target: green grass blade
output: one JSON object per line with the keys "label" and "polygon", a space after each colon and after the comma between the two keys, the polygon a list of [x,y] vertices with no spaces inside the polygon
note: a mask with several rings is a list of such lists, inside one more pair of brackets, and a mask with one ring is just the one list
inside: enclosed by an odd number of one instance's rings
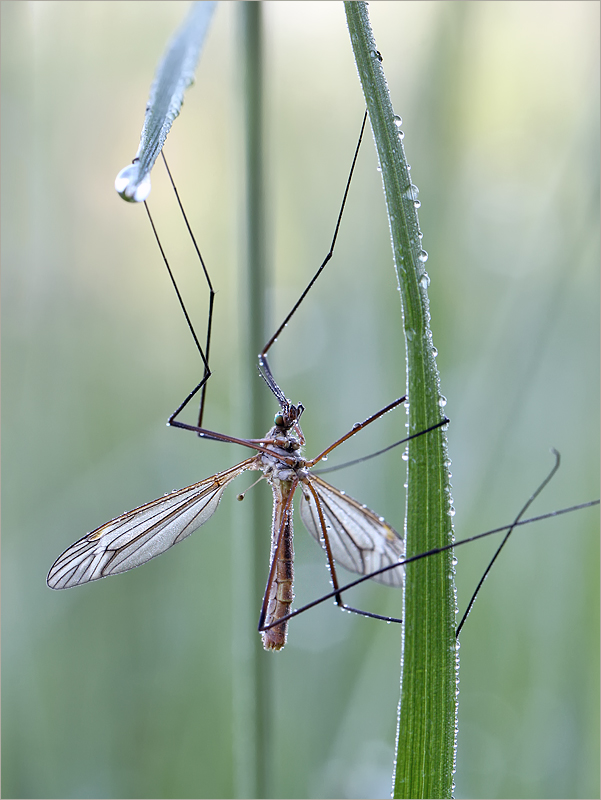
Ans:
{"label": "green grass blade", "polygon": [[150,172],[163,146],[172,124],[180,112],[185,91],[194,79],[194,73],[216,4],[213,0],[193,3],[187,17],[169,42],[158,68],[151,88],[138,150],[134,162],[120,171],[115,182],[115,188],[122,198],[129,202],[143,202],[150,192]]}
{"label": "green grass blade", "polygon": [[[452,556],[450,552],[438,557],[423,560],[407,568],[404,593],[403,654],[401,668],[401,693],[398,723],[394,798],[451,797],[455,759],[457,662],[454,631],[455,603]],[[407,366],[407,392],[409,400],[409,434],[431,427],[441,419],[442,401],[431,333],[427,288],[429,281],[424,266],[427,255],[423,252],[416,208],[417,190],[412,184],[402,142],[399,117],[395,117],[381,61],[370,26],[366,3],[346,1],[345,6],[352,44],[374,135],[381,168],[403,313]],[[407,556],[447,544],[452,540],[451,499],[445,434],[438,430],[410,441],[408,449],[408,483],[406,507]]]}

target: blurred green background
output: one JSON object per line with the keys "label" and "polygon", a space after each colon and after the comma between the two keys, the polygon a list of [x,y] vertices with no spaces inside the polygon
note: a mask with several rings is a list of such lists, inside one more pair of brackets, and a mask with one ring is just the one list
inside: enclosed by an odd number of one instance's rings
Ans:
{"label": "blurred green background", "polygon": [[[135,154],[151,78],[165,42],[188,8],[180,2],[2,2],[3,518],[3,796],[8,797],[228,797],[244,793],[244,689],[239,682],[240,637],[254,636],[255,609],[246,609],[236,582],[244,572],[245,506],[229,490],[214,518],[186,544],[137,571],[73,591],[54,593],[45,587],[46,570],[67,545],[116,514],[240,461],[246,452],[165,427],[166,418],[196,381],[201,370],[141,207],[126,206],[113,190],[114,176]],[[551,445],[562,451],[562,470],[532,510],[535,514],[598,497],[599,420],[599,5],[591,2],[370,3],[370,14],[422,204],[420,220],[429,261],[432,326],[448,413],[457,539],[510,521],[552,465]],[[462,634],[456,797],[594,797],[599,795],[598,512],[593,509],[517,531],[489,579]],[[272,273],[267,328],[280,321],[327,251],[364,107],[340,3],[265,3],[268,248]],[[272,683],[271,793],[280,797],[384,797],[390,793],[398,692],[400,629],[343,614],[328,603],[292,622],[288,645],[280,655],[265,654]],[[400,313],[377,163],[370,135],[361,155],[335,258],[274,350],[273,367],[287,395],[307,407],[303,422],[309,456],[404,391],[404,361]],[[242,171],[238,3],[218,7],[192,90],[166,144],[168,158],[218,291],[207,426],[236,435],[262,435],[275,411],[268,395],[264,431],[244,429],[246,382],[259,379],[240,359],[245,298],[240,290]],[[397,452],[331,477],[332,481],[403,529],[402,460]],[[156,168],[150,202],[195,318],[202,327],[207,298],[162,171]],[[297,604],[328,589],[323,556],[297,520]],[[495,545],[490,541],[456,551],[459,607],[462,611]],[[340,461],[370,452],[403,435],[405,418],[401,409],[347,445]],[[376,585],[357,594],[355,605],[398,613],[401,596]]]}

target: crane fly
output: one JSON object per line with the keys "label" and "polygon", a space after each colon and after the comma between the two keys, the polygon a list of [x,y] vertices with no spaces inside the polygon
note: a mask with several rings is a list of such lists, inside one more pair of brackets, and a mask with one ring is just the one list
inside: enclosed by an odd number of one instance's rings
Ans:
{"label": "crane fly", "polygon": [[[273,376],[268,360],[268,352],[297,310],[332,257],[367,120],[365,112],[329,251],[315,274],[289,313],[258,356],[259,372],[281,407],[272,426],[263,439],[241,439],[206,429],[202,425],[207,383],[211,373],[208,362],[215,291],[168,167],[165,163],[179,206],[202,268],[209,291],[209,304],[206,344],[201,346],[163,249],[147,204],[146,208],[153,231],[186,321],[203,364],[203,378],[167,420],[169,425],[196,432],[202,438],[239,444],[255,450],[256,454],[231,468],[143,505],[104,524],[69,547],[56,561],[48,573],[47,584],[54,589],[69,588],[132,569],[159,555],[191,534],[214,514],[225,490],[233,480],[248,470],[259,471],[271,487],[273,495],[270,568],[260,614],[259,627],[266,650],[280,650],[285,644],[293,594],[293,496],[301,488],[300,515],[307,530],[324,547],[337,606],[362,615],[392,621],[401,621],[350,607],[342,601],[335,562],[362,576],[396,565],[405,555],[405,541],[383,518],[310,471],[338,446],[384,414],[404,403],[406,396],[399,398],[354,427],[313,459],[307,459],[301,454],[305,441],[299,422],[305,407],[288,400]],[[201,399],[196,426],[180,421],[177,417],[199,392]],[[403,581],[402,566],[376,575],[373,579],[387,586],[400,587]],[[443,416],[435,425],[415,435],[421,435],[447,423]]]}

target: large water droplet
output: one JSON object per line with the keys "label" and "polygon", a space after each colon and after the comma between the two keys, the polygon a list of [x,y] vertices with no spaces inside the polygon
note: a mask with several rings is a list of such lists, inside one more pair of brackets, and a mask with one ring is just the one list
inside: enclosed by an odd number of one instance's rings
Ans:
{"label": "large water droplet", "polygon": [[137,162],[129,165],[120,171],[115,180],[115,188],[119,195],[125,200],[129,202],[143,202],[148,196],[151,190],[151,184],[150,175],[148,174],[139,182],[139,165]]}

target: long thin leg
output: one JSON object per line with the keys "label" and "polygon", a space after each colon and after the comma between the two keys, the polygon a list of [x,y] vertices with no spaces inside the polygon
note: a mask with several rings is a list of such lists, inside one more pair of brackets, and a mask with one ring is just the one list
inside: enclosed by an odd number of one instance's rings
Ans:
{"label": "long thin leg", "polygon": [[385,453],[400,445],[442,426],[450,422],[446,416],[443,420],[424,430],[406,437],[384,448],[364,456],[330,467],[314,471],[313,474],[320,475],[340,470],[369,460]]}
{"label": "long thin leg", "polygon": [[493,565],[514,529],[519,522],[521,518],[532,503],[542,491],[553,477],[559,468],[560,464],[560,455],[558,451],[554,449],[552,451],[556,460],[554,466],[543,482],[539,486],[524,505],[516,517],[513,524],[509,529],[488,565],[477,586],[471,598],[459,624],[456,630],[456,637],[457,639],[465,622],[474,604],[476,598],[484,581],[488,575]]}
{"label": "long thin leg", "polygon": [[[208,366],[210,357],[210,351],[213,315],[213,309],[215,293],[208,271],[186,214],[163,151],[160,152],[172,186],[181,212],[194,247],[203,270],[209,291],[209,302],[206,337],[204,350],[206,358],[204,383],[202,388],[202,392],[199,409],[198,422],[198,426],[202,428],[202,421],[204,412],[207,381],[211,374]],[[195,341],[197,342],[194,332],[191,328]],[[187,321],[188,316],[183,308]]]}
{"label": "long thin leg", "polygon": [[332,257],[338,234],[353,175],[367,120],[367,111],[365,111],[358,140],[349,174],[329,251],[313,277],[282,323],[267,343],[258,357],[259,361],[259,368],[266,382],[280,402],[286,402],[286,398],[274,378],[268,363],[267,353],[295,313],[313,286],[319,276]]}
{"label": "long thin leg", "polygon": [[389,622],[402,622],[402,620],[365,611],[349,606],[343,602],[336,573],[335,562],[332,553],[326,524],[319,498],[310,481],[306,481],[305,484],[313,496],[318,513],[320,525],[322,533],[324,548],[326,552],[330,574],[334,590],[333,595],[336,605],[342,609],[363,616],[383,620]]}
{"label": "long thin leg", "polygon": [[204,365],[204,374],[201,381],[169,418],[169,425],[198,391],[202,390],[199,406],[198,419],[198,427],[201,429],[205,406],[207,382],[211,374],[209,362],[215,292],[207,269],[182,203],[164,154],[162,153],[163,160],[182,215],[202,268],[209,291],[209,304],[206,335],[204,349],[201,345],[176,282],[161,242],[147,203],[144,203],[152,229],[178,300],[194,342]]}
{"label": "long thin leg", "polygon": [[[291,612],[277,622],[284,622],[331,599],[335,599],[343,593],[390,570],[406,566],[411,563],[481,539],[505,531],[512,532],[515,528],[599,505],[599,500],[590,501],[526,519],[520,519],[531,503],[554,475],[558,467],[557,462],[549,474],[531,497],[511,524],[505,525],[455,542],[402,560],[395,564],[388,565],[336,588],[330,592],[313,601]],[[468,607],[470,610],[474,599],[482,584],[481,580]],[[467,611],[456,633],[458,635],[467,615]],[[402,620],[385,617],[386,621],[401,622]],[[363,615],[370,616],[365,612],[358,612]],[[503,545],[507,539],[507,535],[503,539]]]}

